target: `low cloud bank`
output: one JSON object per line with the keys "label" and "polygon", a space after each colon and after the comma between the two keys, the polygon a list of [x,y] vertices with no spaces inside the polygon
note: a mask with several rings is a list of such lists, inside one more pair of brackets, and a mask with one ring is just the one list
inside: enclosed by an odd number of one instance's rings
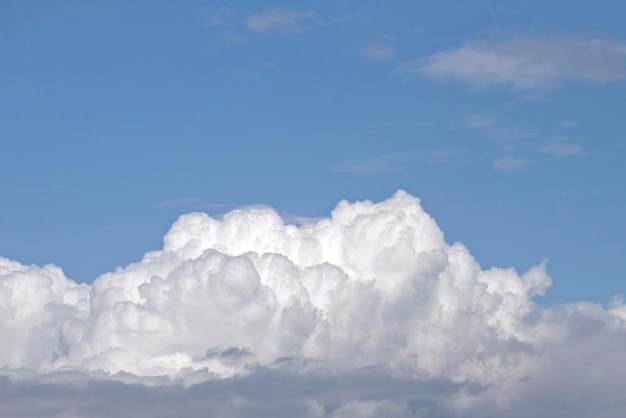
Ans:
{"label": "low cloud bank", "polygon": [[[49,416],[99,416],[88,409],[107,399],[124,399],[144,412],[158,404],[149,399],[166,399],[186,405],[187,416],[202,416],[209,407],[216,416],[264,416],[253,411],[266,411],[267,416],[379,416],[490,416],[506,415],[577,416],[584,410],[595,416],[616,416],[626,412],[621,376],[626,372],[626,306],[617,298],[609,308],[584,302],[540,309],[531,298],[546,291],[551,282],[543,263],[520,275],[512,268],[482,270],[463,244],[446,244],[442,231],[415,198],[401,191],[382,203],[341,201],[329,218],[301,226],[288,225],[269,207],[234,210],[219,220],[199,212],[179,217],[165,237],[163,250],[147,253],[141,261],[100,276],[92,285],[76,284],[56,266],[28,266],[0,257],[0,360],[2,393],[14,393],[1,402],[0,412],[22,411],[29,416],[39,416],[22,408],[39,408]],[[138,391],[135,400],[128,400],[127,390]],[[68,402],[61,408],[56,400],[66,397]]]}

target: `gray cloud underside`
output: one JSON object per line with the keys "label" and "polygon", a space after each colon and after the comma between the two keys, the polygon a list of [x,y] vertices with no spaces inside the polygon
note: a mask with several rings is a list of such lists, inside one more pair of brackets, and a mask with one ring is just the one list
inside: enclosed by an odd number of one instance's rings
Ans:
{"label": "gray cloud underside", "polygon": [[[567,418],[586,417],[611,418],[622,416],[626,410],[626,391],[621,384],[625,370],[620,349],[626,342],[626,334],[612,335],[592,326],[583,332],[597,334],[592,339],[590,334],[572,350],[563,351],[563,347],[552,347],[550,357],[546,358],[543,372],[517,383],[514,393],[503,394],[475,384],[439,378],[417,378],[393,376],[377,369],[363,369],[339,374],[305,373],[288,369],[257,368],[247,374],[228,379],[209,381],[187,386],[153,383],[149,385],[99,379],[76,373],[54,373],[34,379],[0,377],[0,414],[4,416],[37,418],[41,417],[90,418],[108,417],[157,418],[164,417],[197,418],[209,416],[218,418],[245,417],[308,417],[312,418],[369,417],[406,418],[410,417],[521,418]],[[615,344],[613,349],[605,351],[606,344]],[[450,400],[460,400],[457,405]]]}

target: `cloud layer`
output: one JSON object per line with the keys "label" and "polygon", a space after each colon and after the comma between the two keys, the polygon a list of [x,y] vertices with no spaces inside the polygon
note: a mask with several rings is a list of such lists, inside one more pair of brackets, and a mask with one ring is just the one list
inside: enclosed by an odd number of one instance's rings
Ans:
{"label": "cloud layer", "polygon": [[[10,379],[2,383],[11,391],[25,390],[51,378],[46,390],[62,392],[64,376],[76,374],[107,388],[111,379],[139,385],[181,382],[198,389],[210,384],[220,389],[239,412],[221,416],[247,416],[244,411],[260,402],[250,387],[252,381],[285,386],[285,379],[302,390],[296,395],[275,395],[299,410],[298,416],[374,416],[382,410],[396,411],[398,416],[428,416],[465,414],[507,410],[545,396],[542,387],[558,399],[573,404],[580,390],[600,391],[595,385],[603,382],[611,392],[594,394],[598,402],[615,399],[626,358],[619,348],[626,340],[626,306],[617,298],[609,310],[587,302],[541,309],[531,299],[545,292],[552,282],[543,263],[520,275],[512,268],[482,269],[463,244],[446,244],[442,231],[415,198],[401,191],[382,203],[341,201],[329,218],[301,226],[287,225],[271,208],[252,208],[232,211],[219,220],[199,212],[179,217],[165,237],[163,250],[148,253],[138,262],[99,277],[92,285],[74,283],[57,266],[28,266],[0,257],[0,367]],[[177,397],[177,389],[161,388],[169,396]],[[399,391],[386,392],[387,383]],[[624,408],[617,400],[610,408]],[[421,386],[421,396],[411,392]]]}
{"label": "cloud layer", "polygon": [[424,59],[407,62],[401,68],[401,72],[416,73],[435,79],[464,82],[479,87],[503,87],[518,91],[535,91],[553,87],[564,81],[571,80],[580,80],[599,83],[620,80],[626,76],[626,45],[608,40],[561,36],[517,36],[501,42],[492,42],[477,40],[468,42],[456,49],[438,52]]}

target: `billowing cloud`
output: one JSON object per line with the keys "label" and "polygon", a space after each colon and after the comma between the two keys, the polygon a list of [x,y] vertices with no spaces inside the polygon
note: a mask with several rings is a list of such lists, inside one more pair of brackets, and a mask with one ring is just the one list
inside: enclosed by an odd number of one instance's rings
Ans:
{"label": "billowing cloud", "polygon": [[293,11],[277,9],[270,10],[266,10],[255,14],[246,19],[246,26],[251,30],[258,32],[262,32],[275,31],[281,33],[299,32],[303,30],[300,24],[301,20],[308,20],[314,18],[315,14],[312,12]]}
{"label": "billowing cloud", "polygon": [[609,40],[562,36],[535,36],[523,35],[500,42],[493,42],[478,40],[470,41],[456,49],[438,52],[426,58],[410,61],[401,66],[400,71],[407,73],[416,73],[438,80],[463,82],[478,87],[502,87],[518,91],[534,91],[546,89],[568,80],[578,80],[600,83],[621,80],[626,76],[626,44],[614,42]]}
{"label": "billowing cloud", "polygon": [[[115,407],[128,411],[142,410],[136,416],[172,416],[171,406],[181,405],[179,416],[202,416],[212,409],[214,416],[378,416],[384,411],[387,416],[575,416],[594,407],[593,416],[617,416],[626,411],[621,377],[626,370],[626,356],[621,348],[626,340],[626,306],[617,298],[608,309],[588,302],[540,308],[532,298],[545,292],[551,284],[544,262],[521,274],[510,268],[482,269],[463,244],[446,244],[443,233],[415,198],[401,191],[385,202],[340,202],[330,217],[299,226],[285,224],[277,212],[263,206],[235,210],[216,220],[201,212],[181,216],[165,236],[163,249],[147,253],[141,261],[105,274],[90,285],[74,283],[57,266],[28,266],[0,257],[0,374],[0,413],[19,416],[101,416],[100,406],[115,399]],[[581,391],[594,397],[578,402]],[[548,402],[567,407],[555,410]]]}

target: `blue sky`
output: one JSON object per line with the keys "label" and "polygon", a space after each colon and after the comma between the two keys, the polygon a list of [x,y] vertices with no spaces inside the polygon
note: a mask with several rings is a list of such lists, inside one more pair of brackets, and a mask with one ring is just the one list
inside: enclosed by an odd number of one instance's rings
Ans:
{"label": "blue sky", "polygon": [[449,242],[462,241],[483,266],[513,266],[522,271],[546,258],[554,284],[544,299],[547,303],[585,299],[604,303],[623,290],[626,243],[624,168],[626,120],[626,28],[623,22],[626,7],[619,1],[529,2],[486,1],[421,3],[406,1],[379,2],[361,1],[222,4],[213,2],[57,2],[5,1],[0,4],[0,135],[3,159],[0,168],[0,255],[27,263],[60,265],[73,280],[91,282],[100,274],[137,260],[148,250],[160,248],[163,235],[180,214],[201,210],[217,215],[239,206],[264,203],[288,214],[310,217],[327,216],[340,199],[385,199],[401,188],[422,199],[423,206],[438,222]]}

